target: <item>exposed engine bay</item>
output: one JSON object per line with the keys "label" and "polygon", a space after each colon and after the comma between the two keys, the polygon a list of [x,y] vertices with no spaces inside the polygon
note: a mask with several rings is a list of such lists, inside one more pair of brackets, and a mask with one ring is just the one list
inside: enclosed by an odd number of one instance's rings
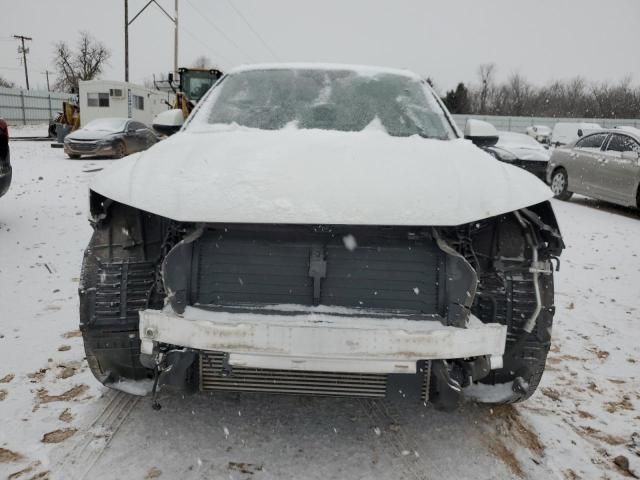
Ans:
{"label": "exposed engine bay", "polygon": [[[553,263],[564,246],[549,202],[456,227],[417,227],[180,223],[129,207],[93,194],[90,207],[95,231],[84,258],[80,296],[81,327],[89,364],[99,381],[114,388],[136,381],[149,393],[169,386],[183,391],[220,390],[370,397],[397,396],[433,403],[444,409],[456,408],[465,389],[478,381],[489,385],[511,383],[512,395],[507,401],[519,401],[531,395],[540,380],[549,348],[553,312]],[[289,321],[308,321],[304,329],[324,321],[336,324],[335,349],[311,345],[299,365],[291,362],[291,351],[302,352],[297,330],[264,330],[265,334],[254,334],[266,322],[276,319],[281,327]],[[485,324],[504,329],[499,354],[474,355],[470,340],[459,336]],[[407,339],[396,333],[428,324],[440,327],[446,339],[456,339],[458,349],[425,343],[408,352]],[[245,333],[221,339],[226,327],[210,335],[185,332],[199,320],[245,318],[232,331]],[[385,319],[405,326],[383,337],[401,338],[388,344],[378,335],[351,337],[354,328],[379,322],[383,330]],[[180,345],[167,342],[173,317],[184,338]],[[265,346],[258,357],[237,342],[244,337]],[[164,317],[166,337],[148,319]],[[379,363],[363,363],[368,354],[387,351],[391,353],[374,358]],[[322,343],[322,330],[316,330],[317,343]],[[341,339],[352,347],[340,351]],[[191,311],[206,312],[194,317]],[[340,352],[336,361],[330,353]]]}

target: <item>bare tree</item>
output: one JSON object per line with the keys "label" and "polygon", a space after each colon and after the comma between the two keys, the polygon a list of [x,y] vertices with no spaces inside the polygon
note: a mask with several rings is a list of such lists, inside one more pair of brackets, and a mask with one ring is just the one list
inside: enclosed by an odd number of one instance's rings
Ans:
{"label": "bare tree", "polygon": [[55,85],[55,89],[65,91],[74,92],[78,92],[78,87],[79,81],[90,80],[97,78],[102,72],[111,55],[111,53],[103,43],[95,39],[87,31],[80,32],[80,37],[75,51],[71,48],[63,41],[57,43],[54,48],[54,63],[57,69],[58,77]]}
{"label": "bare tree", "polygon": [[212,68],[212,62],[210,58],[204,55],[201,55],[196,58],[192,64],[193,69],[194,68]]}
{"label": "bare tree", "polygon": [[481,85],[479,96],[480,96],[479,113],[486,114],[487,104],[487,99],[490,91],[493,87],[494,76],[496,68],[495,63],[487,63],[485,64],[481,64],[478,68],[478,75],[480,79]]}
{"label": "bare tree", "polygon": [[1,76],[0,77],[0,87],[10,88],[14,88],[15,87],[15,83],[8,80],[7,80]]}

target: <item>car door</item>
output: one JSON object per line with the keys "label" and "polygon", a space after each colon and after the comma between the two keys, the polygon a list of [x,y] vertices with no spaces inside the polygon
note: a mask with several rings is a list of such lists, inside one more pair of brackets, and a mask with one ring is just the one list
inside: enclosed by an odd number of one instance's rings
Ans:
{"label": "car door", "polygon": [[138,144],[135,133],[135,129],[133,125],[135,123],[132,121],[128,121],[125,126],[124,131],[122,137],[124,141],[126,146],[126,150],[127,154],[130,154],[138,151],[139,149]]}
{"label": "car door", "polygon": [[578,141],[568,154],[567,171],[568,179],[569,183],[568,188],[572,192],[584,194],[590,196],[599,197],[600,193],[598,185],[599,168],[600,164],[598,160],[602,155],[602,146],[608,135],[607,133],[596,133],[585,136]]}
{"label": "car door", "polygon": [[157,136],[153,133],[151,129],[145,125],[137,121],[138,125],[138,133],[140,134],[142,141],[142,148],[143,150],[148,148],[154,144],[158,142]]}
{"label": "car door", "polygon": [[148,139],[145,133],[146,128],[144,124],[136,121],[131,121],[128,125],[128,130],[127,134],[129,145],[130,150],[128,151],[131,153],[140,151],[146,149],[148,146]]}
{"label": "car door", "polygon": [[638,158],[633,158],[640,153],[640,143],[630,136],[622,133],[614,133],[608,140],[600,160],[601,165],[600,169],[601,173],[600,180],[603,193],[610,201],[624,205],[636,205],[636,199],[638,179],[640,175],[640,164]]}

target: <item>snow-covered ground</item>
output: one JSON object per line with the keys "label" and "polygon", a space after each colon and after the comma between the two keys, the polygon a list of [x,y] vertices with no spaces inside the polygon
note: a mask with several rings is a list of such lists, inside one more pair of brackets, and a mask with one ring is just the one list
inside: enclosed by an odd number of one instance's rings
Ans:
{"label": "snow-covered ground", "polygon": [[[78,334],[77,287],[82,253],[91,232],[86,219],[87,183],[96,170],[108,165],[110,160],[70,160],[47,142],[12,141],[13,185],[0,204],[0,479],[91,478],[232,478],[276,479],[289,478],[471,478],[475,479],[514,478],[623,478],[640,472],[640,217],[633,211],[582,198],[554,203],[568,247],[556,278],[556,314],[553,349],[541,387],[531,400],[516,406],[491,407],[468,404],[453,414],[438,413],[430,407],[396,405],[381,401],[230,394],[179,396],[161,395],[162,411],[152,411],[150,401],[107,390],[94,380],[84,360],[82,340]],[[626,458],[633,473],[624,472]]]}

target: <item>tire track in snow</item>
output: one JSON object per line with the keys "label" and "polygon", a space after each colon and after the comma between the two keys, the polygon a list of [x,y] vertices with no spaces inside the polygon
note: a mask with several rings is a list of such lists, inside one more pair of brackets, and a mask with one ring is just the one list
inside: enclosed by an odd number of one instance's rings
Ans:
{"label": "tire track in snow", "polygon": [[116,391],[109,390],[105,395],[110,397],[101,412],[87,428],[78,437],[75,443],[56,468],[52,469],[55,478],[74,480],[83,480],[90,477],[88,475],[93,467],[117,433],[123,423],[130,413],[139,402],[139,397]]}

